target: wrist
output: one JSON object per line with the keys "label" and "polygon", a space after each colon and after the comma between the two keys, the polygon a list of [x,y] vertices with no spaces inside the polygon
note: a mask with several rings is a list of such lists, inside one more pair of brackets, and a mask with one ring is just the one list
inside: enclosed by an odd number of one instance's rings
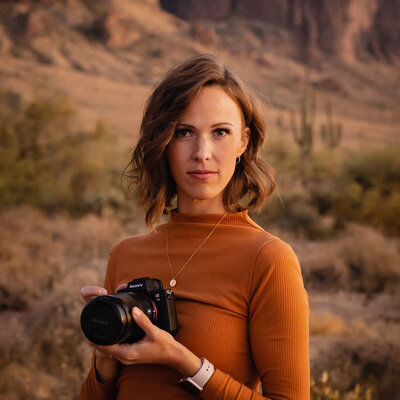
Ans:
{"label": "wrist", "polygon": [[95,354],[94,367],[97,378],[99,382],[106,382],[111,380],[118,376],[119,369],[119,365],[118,360],[96,350]]}
{"label": "wrist", "polygon": [[96,350],[95,357],[96,357],[96,361],[98,361],[102,363],[104,362],[107,363],[116,363],[117,361],[116,359],[109,355],[102,352],[98,350]]}
{"label": "wrist", "polygon": [[183,377],[179,382],[180,386],[191,393],[196,394],[203,391],[204,387],[210,379],[214,373],[215,369],[212,363],[207,360],[203,358],[201,358],[202,363],[201,367],[194,376],[187,377]]}
{"label": "wrist", "polygon": [[191,376],[195,375],[202,365],[201,359],[194,354],[188,349],[184,346],[178,342],[176,342],[176,345],[173,350],[171,354],[171,361],[169,365],[170,367],[175,369],[180,372],[184,376]]}

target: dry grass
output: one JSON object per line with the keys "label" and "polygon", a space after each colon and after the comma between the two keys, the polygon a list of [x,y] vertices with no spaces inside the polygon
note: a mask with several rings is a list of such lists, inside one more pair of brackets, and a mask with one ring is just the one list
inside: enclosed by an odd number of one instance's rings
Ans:
{"label": "dry grass", "polygon": [[0,278],[0,290],[2,297],[0,308],[20,310],[28,308],[31,302],[63,287],[74,287],[77,291],[81,282],[90,281],[97,283],[102,283],[106,259],[111,248],[123,235],[121,227],[117,221],[110,219],[89,215],[79,220],[72,220],[62,216],[46,217],[40,212],[29,207],[23,207],[10,210],[0,215],[0,267],[2,271]]}
{"label": "dry grass", "polygon": [[[320,293],[310,292],[310,319],[310,352],[312,377],[319,377],[327,370],[329,377],[328,387],[335,389],[330,391],[331,397],[320,397],[325,400],[348,399],[344,395],[340,397],[332,396],[337,389],[342,394],[347,393],[355,387],[355,383],[359,383],[363,389],[372,388],[372,394],[371,399],[398,399],[397,394],[400,388],[398,378],[400,370],[400,317],[399,312],[400,296],[386,293],[372,297],[365,294],[342,292],[329,295]],[[349,399],[365,398],[349,396]]]}
{"label": "dry grass", "polygon": [[[91,352],[84,339],[79,326],[79,316],[83,305],[78,291],[83,284],[102,283],[108,254],[112,245],[126,235],[126,229],[113,219],[91,215],[75,220],[60,215],[51,217],[29,207],[21,207],[0,214],[0,287],[2,292],[0,318],[0,397],[13,400],[38,400],[50,398],[70,400],[78,398],[79,388],[88,370]],[[315,309],[311,308],[310,330],[313,338],[311,344],[314,355],[312,362],[313,377],[319,377],[324,370],[329,372],[331,387],[346,393],[353,390],[356,383],[361,382],[366,388],[366,382],[371,383],[376,393],[387,400],[395,399],[394,395],[390,398],[390,390],[399,388],[396,382],[399,372],[400,346],[398,342],[400,323],[361,318],[349,318],[333,309]],[[381,243],[374,232],[365,233],[363,228],[357,228],[337,243],[346,261],[355,257],[351,249],[358,255],[366,244],[372,252],[374,248],[370,242],[361,242],[358,251],[355,243],[360,237],[361,232],[379,247]],[[321,260],[332,261],[337,251],[327,252],[324,244],[335,248],[333,243],[320,243],[320,249],[313,244],[314,265],[319,265]],[[385,262],[393,262],[397,250],[393,244],[392,252]],[[363,265],[372,265],[374,258],[370,254],[366,260],[361,258]],[[129,234],[135,234],[140,224],[132,224]],[[375,260],[386,259],[380,252]],[[342,303],[346,304],[346,298],[341,298]]]}
{"label": "dry grass", "polygon": [[294,243],[294,247],[301,263],[305,284],[308,289],[335,291],[342,289],[370,293],[388,292],[393,293],[398,290],[400,281],[400,253],[397,239],[390,239],[374,229],[357,225],[351,225],[344,234],[336,239],[323,242],[302,242]]}
{"label": "dry grass", "polygon": [[79,326],[79,319],[82,303],[79,294],[80,287],[86,284],[102,284],[109,251],[113,245],[127,234],[116,220],[89,215],[78,220],[74,220],[60,215],[49,217],[29,207],[22,207],[3,212],[0,216],[0,267],[2,271],[0,278],[1,301],[0,326],[0,397],[10,399],[46,399],[50,398],[67,399],[77,398],[79,387],[87,371],[91,352],[84,339]]}
{"label": "dry grass", "polygon": [[1,370],[2,378],[0,382],[0,393],[7,394],[7,400],[19,400],[23,399],[28,400],[43,400],[51,398],[51,397],[59,383],[57,379],[48,374],[38,371],[33,375],[30,366],[26,366],[13,362]]}
{"label": "dry grass", "polygon": [[397,399],[400,388],[400,382],[398,378],[400,374],[400,323],[379,321],[372,323],[367,323],[360,320],[351,327],[351,336],[336,336],[324,341],[319,347],[318,362],[311,363],[312,371],[312,376],[320,376],[325,371],[329,371],[331,385],[344,393],[353,388],[356,381],[364,387],[372,387],[373,399]]}
{"label": "dry grass", "polygon": [[313,378],[311,381],[311,400],[372,400],[372,392],[371,388],[365,388],[358,384],[355,385],[354,389],[348,392],[344,393],[340,393],[340,391],[329,386],[329,375],[325,370],[320,379],[316,381]]}
{"label": "dry grass", "polygon": [[345,322],[343,318],[334,314],[330,312],[326,312],[321,314],[318,314],[311,312],[310,317],[310,335],[321,335],[321,336],[329,334],[334,335],[344,336],[348,336],[350,332],[346,326]]}

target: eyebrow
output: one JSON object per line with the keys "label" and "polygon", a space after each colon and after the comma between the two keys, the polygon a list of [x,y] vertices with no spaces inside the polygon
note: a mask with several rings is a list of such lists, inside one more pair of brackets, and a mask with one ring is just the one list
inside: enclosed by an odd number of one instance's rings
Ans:
{"label": "eyebrow", "polygon": [[[186,127],[194,129],[197,128],[194,126],[189,124],[177,122],[177,126],[182,127]],[[221,122],[211,125],[211,127],[214,127],[222,125],[229,125],[233,127],[233,125],[231,123],[227,122]]]}

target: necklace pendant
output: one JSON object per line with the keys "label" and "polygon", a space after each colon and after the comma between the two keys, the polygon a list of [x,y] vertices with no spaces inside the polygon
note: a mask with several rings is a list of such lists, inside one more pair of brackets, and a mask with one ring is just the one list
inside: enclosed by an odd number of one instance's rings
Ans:
{"label": "necklace pendant", "polygon": [[175,279],[171,279],[170,282],[170,286],[173,287],[176,285],[176,280]]}

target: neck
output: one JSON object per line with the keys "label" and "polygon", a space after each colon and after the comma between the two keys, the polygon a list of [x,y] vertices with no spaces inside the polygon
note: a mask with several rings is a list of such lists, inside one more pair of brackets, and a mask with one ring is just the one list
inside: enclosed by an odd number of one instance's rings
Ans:
{"label": "neck", "polygon": [[196,202],[196,201],[189,204],[180,204],[178,201],[178,211],[185,214],[225,214],[226,210],[223,204],[211,204],[204,202],[200,201]]}
{"label": "neck", "polygon": [[178,202],[177,206],[179,212],[187,214],[223,214],[227,212],[222,202],[223,201],[213,201],[213,199],[205,201],[196,199],[189,202],[183,202],[185,201],[180,202],[178,197]]}

